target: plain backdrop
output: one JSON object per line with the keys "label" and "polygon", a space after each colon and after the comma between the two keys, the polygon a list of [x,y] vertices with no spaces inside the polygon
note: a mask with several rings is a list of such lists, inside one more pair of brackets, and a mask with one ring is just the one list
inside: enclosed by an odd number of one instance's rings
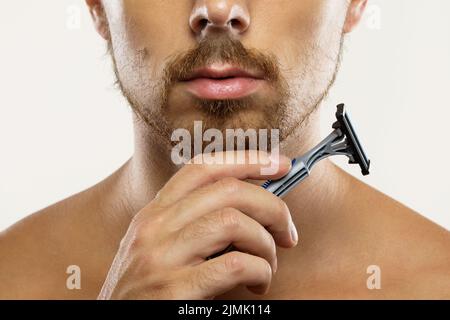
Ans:
{"label": "plain backdrop", "polygon": [[[125,101],[113,86],[114,79],[102,40],[94,31],[83,0],[15,0],[0,2],[0,231],[29,214],[93,185],[110,174],[128,159],[133,151],[132,140],[131,113]],[[450,116],[449,92],[450,86],[450,0],[370,0],[366,16],[360,28],[348,37],[341,73],[324,109],[322,126],[324,135],[329,132],[336,103],[346,102],[372,162],[372,174],[363,180],[450,230],[450,195],[449,140],[448,123]],[[359,177],[357,168],[347,165],[341,158],[337,163]]]}

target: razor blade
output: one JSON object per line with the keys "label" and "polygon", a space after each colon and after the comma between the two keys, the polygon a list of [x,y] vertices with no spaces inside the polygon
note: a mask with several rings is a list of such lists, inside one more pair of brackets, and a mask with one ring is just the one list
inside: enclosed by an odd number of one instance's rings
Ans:
{"label": "razor blade", "polygon": [[350,120],[348,113],[346,112],[344,103],[337,106],[336,118],[337,120],[333,125],[333,132],[323,140],[315,147],[305,154],[292,160],[292,168],[288,174],[282,178],[277,180],[268,180],[261,186],[277,196],[282,197],[288,193],[301,182],[308,177],[313,166],[322,160],[331,156],[342,155],[348,157],[350,164],[358,164],[363,175],[369,175],[370,161],[367,157]]}

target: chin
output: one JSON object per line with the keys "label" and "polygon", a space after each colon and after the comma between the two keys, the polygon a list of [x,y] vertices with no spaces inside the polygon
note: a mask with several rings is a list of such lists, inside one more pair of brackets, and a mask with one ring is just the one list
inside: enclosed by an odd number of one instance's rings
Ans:
{"label": "chin", "polygon": [[263,111],[251,109],[252,110],[236,110],[232,112],[229,112],[225,115],[213,114],[199,110],[194,110],[188,114],[184,114],[181,118],[179,114],[178,117],[172,118],[170,122],[173,129],[182,128],[192,131],[196,121],[202,123],[203,130],[212,129],[217,129],[224,132],[227,129],[241,129],[245,130],[250,129],[271,129],[275,128],[273,124]]}

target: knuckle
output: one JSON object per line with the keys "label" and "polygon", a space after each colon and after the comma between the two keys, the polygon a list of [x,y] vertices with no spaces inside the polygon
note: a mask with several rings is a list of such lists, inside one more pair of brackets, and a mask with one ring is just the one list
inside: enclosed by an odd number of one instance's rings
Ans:
{"label": "knuckle", "polygon": [[146,240],[142,234],[135,234],[129,243],[129,247],[132,253],[133,252],[139,251],[145,246]]}
{"label": "knuckle", "polygon": [[227,177],[218,181],[221,191],[227,194],[233,194],[239,192],[239,191],[241,187],[242,183],[239,179],[232,177]]}
{"label": "knuckle", "polygon": [[232,275],[236,275],[241,273],[245,268],[245,263],[243,258],[241,254],[235,252],[231,252],[231,253],[226,254],[224,260],[224,266],[227,273]]}
{"label": "knuckle", "polygon": [[122,240],[121,245],[128,243],[129,245],[129,249],[132,251],[138,251],[144,247],[148,245],[149,239],[150,230],[145,222],[142,221],[132,226],[131,232],[125,237]]}
{"label": "knuckle", "polygon": [[138,236],[143,236],[145,237],[151,234],[154,235],[155,233],[164,229],[167,229],[165,225],[166,225],[166,219],[167,221],[166,215],[158,213],[155,213],[143,219],[137,224],[136,223],[136,227],[135,231]]}
{"label": "knuckle", "polygon": [[147,228],[154,228],[159,229],[166,221],[166,214],[158,213],[155,212],[155,213],[148,217],[144,223],[146,224]]}
{"label": "knuckle", "polygon": [[132,223],[136,233],[147,233],[154,228],[160,229],[161,224],[165,223],[164,222],[164,215],[159,213],[153,212],[154,213],[144,216],[142,216],[138,218],[132,218],[134,219]]}
{"label": "knuckle", "polygon": [[135,227],[133,235],[131,242],[133,246],[133,247],[137,248],[141,246],[146,242],[148,238],[149,230],[144,224],[139,224],[139,225]]}
{"label": "knuckle", "polygon": [[241,223],[241,212],[236,209],[228,207],[222,209],[219,216],[220,220],[220,223],[221,227],[226,229],[227,230],[232,231],[239,227]]}

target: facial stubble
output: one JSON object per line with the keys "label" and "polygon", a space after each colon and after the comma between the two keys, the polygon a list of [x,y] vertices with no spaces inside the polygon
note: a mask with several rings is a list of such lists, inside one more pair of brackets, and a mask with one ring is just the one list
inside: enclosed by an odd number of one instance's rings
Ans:
{"label": "facial stubble", "polygon": [[[295,131],[300,128],[306,126],[310,115],[314,112],[325,98],[335,81],[339,68],[342,55],[343,43],[343,35],[341,39],[339,52],[336,58],[336,66],[330,81],[321,95],[306,106],[297,111],[303,114],[294,116],[288,104],[292,102],[294,95],[287,81],[282,75],[280,65],[274,55],[263,53],[255,49],[246,49],[241,42],[225,35],[204,38],[195,48],[171,56],[166,60],[163,74],[160,78],[147,82],[145,78],[141,83],[156,83],[152,86],[146,85],[140,89],[154,98],[142,101],[137,94],[132,92],[122,80],[114,54],[111,40],[108,45],[108,51],[111,55],[118,86],[129,103],[136,116],[135,118],[139,125],[147,129],[149,135],[171,148],[175,143],[170,138],[174,130],[183,127],[189,131],[193,131],[193,123],[183,123],[181,113],[177,122],[171,121],[166,115],[169,108],[169,99],[173,86],[178,82],[189,77],[195,69],[217,62],[233,64],[245,69],[257,70],[265,75],[265,79],[272,87],[276,94],[275,98],[256,105],[256,101],[251,96],[246,98],[233,100],[206,100],[194,98],[191,107],[199,111],[201,115],[201,119],[195,119],[203,122],[203,131],[212,128],[221,130],[225,135],[225,129],[279,129],[280,134],[279,141],[283,142]],[[144,78],[148,67],[144,62],[148,59],[149,52],[145,47],[136,54]],[[258,113],[258,119],[253,121],[241,116],[249,112]],[[243,122],[242,118],[248,120]]]}

